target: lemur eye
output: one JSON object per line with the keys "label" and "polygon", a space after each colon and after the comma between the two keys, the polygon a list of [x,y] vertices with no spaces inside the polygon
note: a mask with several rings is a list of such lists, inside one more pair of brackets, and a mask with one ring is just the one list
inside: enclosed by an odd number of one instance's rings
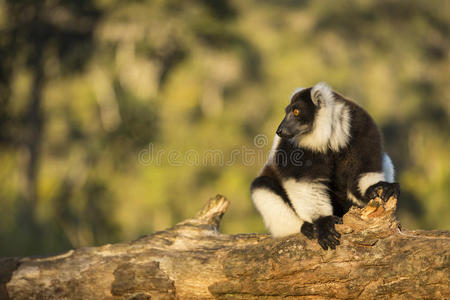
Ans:
{"label": "lemur eye", "polygon": [[296,117],[300,115],[300,110],[298,109],[294,109],[293,112],[294,116],[296,116]]}

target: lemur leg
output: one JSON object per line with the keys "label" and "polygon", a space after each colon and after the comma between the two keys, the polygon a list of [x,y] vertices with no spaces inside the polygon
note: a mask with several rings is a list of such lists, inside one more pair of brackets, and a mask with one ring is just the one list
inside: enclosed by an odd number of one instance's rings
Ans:
{"label": "lemur leg", "polygon": [[333,216],[333,210],[327,186],[320,180],[313,181],[307,180],[302,180],[298,181],[293,179],[283,183],[286,192],[298,216],[305,221],[301,229],[302,233],[309,238],[317,238],[319,243],[325,251],[329,248],[335,249],[339,242],[340,235],[335,229],[334,224],[341,222],[339,217]]}
{"label": "lemur leg", "polygon": [[360,192],[363,197],[367,202],[379,196],[383,201],[387,201],[391,196],[398,197],[400,193],[400,188],[399,183],[394,182],[394,170],[393,165],[389,157],[386,153],[383,153],[382,164],[382,172],[373,172],[365,173],[361,174],[359,178],[358,187]]}
{"label": "lemur leg", "polygon": [[251,186],[251,197],[257,209],[260,213],[266,226],[274,237],[279,237],[286,236],[291,234],[298,233],[303,224],[303,220],[301,220],[290,205],[289,200],[286,196],[283,189],[279,184],[276,179],[265,176],[260,176],[254,180]]}

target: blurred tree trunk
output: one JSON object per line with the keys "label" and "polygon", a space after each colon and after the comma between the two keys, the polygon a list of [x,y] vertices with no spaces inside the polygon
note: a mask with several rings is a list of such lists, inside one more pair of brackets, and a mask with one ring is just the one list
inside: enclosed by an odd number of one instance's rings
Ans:
{"label": "blurred tree trunk", "polygon": [[435,231],[402,231],[394,215],[397,200],[392,198],[384,204],[380,199],[372,200],[364,210],[354,207],[344,217],[344,224],[337,226],[342,235],[341,244],[336,251],[323,251],[316,241],[308,241],[300,234],[274,240],[267,235],[252,234],[226,235],[218,233],[219,222],[228,205],[228,201],[221,195],[209,201],[205,207],[195,218],[184,221],[170,229],[140,238],[134,242],[73,250],[56,256],[39,258],[5,258],[0,261],[0,299],[128,299],[221,298],[233,299],[276,298],[283,297],[316,299],[323,298],[360,298],[405,299],[416,298],[439,299],[450,298],[449,278],[450,256],[450,233]]}
{"label": "blurred tree trunk", "polygon": [[43,52],[42,45],[38,44],[35,48],[35,52],[31,59],[31,63],[33,71],[33,75],[30,100],[25,122],[27,135],[26,136],[25,146],[27,150],[28,157],[26,169],[26,192],[31,206],[33,216],[34,215],[38,200],[37,189],[37,180],[40,154],[42,139],[43,120],[42,103],[42,94],[45,81],[45,77],[43,65]]}
{"label": "blurred tree trunk", "polygon": [[[30,94],[19,114],[5,107],[0,110],[0,118],[2,115],[16,122],[8,122],[9,128],[3,130],[15,133],[6,135],[0,131],[0,142],[3,135],[9,138],[14,145],[19,145],[26,155],[23,168],[24,178],[24,195],[30,203],[29,210],[32,218],[38,203],[38,187],[39,167],[45,119],[43,107],[45,86],[54,77],[64,77],[71,73],[81,71],[88,61],[94,48],[93,35],[101,13],[91,1],[20,1],[8,0],[2,5],[1,10],[5,19],[1,25],[2,38],[0,44],[6,48],[0,50],[0,54],[7,55],[0,64],[0,91],[6,91],[9,97],[13,88],[14,78],[23,72],[31,74]],[[46,73],[46,61],[52,56],[56,69]],[[2,94],[0,98],[2,104],[10,100]],[[63,100],[65,95],[60,95]],[[22,86],[14,89],[22,89]],[[17,130],[11,130],[18,126]]]}

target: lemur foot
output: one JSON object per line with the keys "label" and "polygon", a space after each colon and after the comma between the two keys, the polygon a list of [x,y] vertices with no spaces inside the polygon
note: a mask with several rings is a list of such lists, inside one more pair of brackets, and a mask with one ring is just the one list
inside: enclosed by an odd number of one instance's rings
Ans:
{"label": "lemur foot", "polygon": [[318,237],[318,233],[317,230],[316,225],[305,221],[301,227],[301,233],[307,237],[309,239],[314,239]]}
{"label": "lemur foot", "polygon": [[334,250],[340,243],[339,238],[342,236],[335,229],[335,224],[342,224],[342,218],[335,216],[327,216],[325,217],[321,217],[314,222],[316,226],[317,230],[318,238],[318,242],[323,249],[326,250],[329,248]]}
{"label": "lemur foot", "polygon": [[388,201],[391,196],[393,196],[397,199],[400,193],[400,188],[399,183],[390,183],[382,181],[379,182],[369,187],[366,191],[366,197],[370,200],[371,200],[379,196],[384,202]]}

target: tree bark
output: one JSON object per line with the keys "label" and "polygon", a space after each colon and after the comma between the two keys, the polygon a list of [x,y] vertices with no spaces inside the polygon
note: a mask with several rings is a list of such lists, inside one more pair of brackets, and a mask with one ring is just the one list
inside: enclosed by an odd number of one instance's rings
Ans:
{"label": "tree bark", "polygon": [[219,221],[230,203],[224,197],[219,195],[208,203],[196,217],[177,224],[172,228],[143,237],[133,242],[72,250],[62,254],[50,257],[4,258],[0,260],[0,299],[178,299],[217,298],[223,299],[288,298],[321,299],[325,298],[430,299],[449,299],[450,233],[442,231],[403,231],[394,216],[397,199],[391,198],[386,204],[379,199],[372,200],[364,209],[353,207],[344,217],[344,223],[336,226],[342,235],[341,244],[336,250],[323,251],[317,242],[308,240],[300,234],[274,240],[269,235],[253,234],[225,235],[218,232]]}

